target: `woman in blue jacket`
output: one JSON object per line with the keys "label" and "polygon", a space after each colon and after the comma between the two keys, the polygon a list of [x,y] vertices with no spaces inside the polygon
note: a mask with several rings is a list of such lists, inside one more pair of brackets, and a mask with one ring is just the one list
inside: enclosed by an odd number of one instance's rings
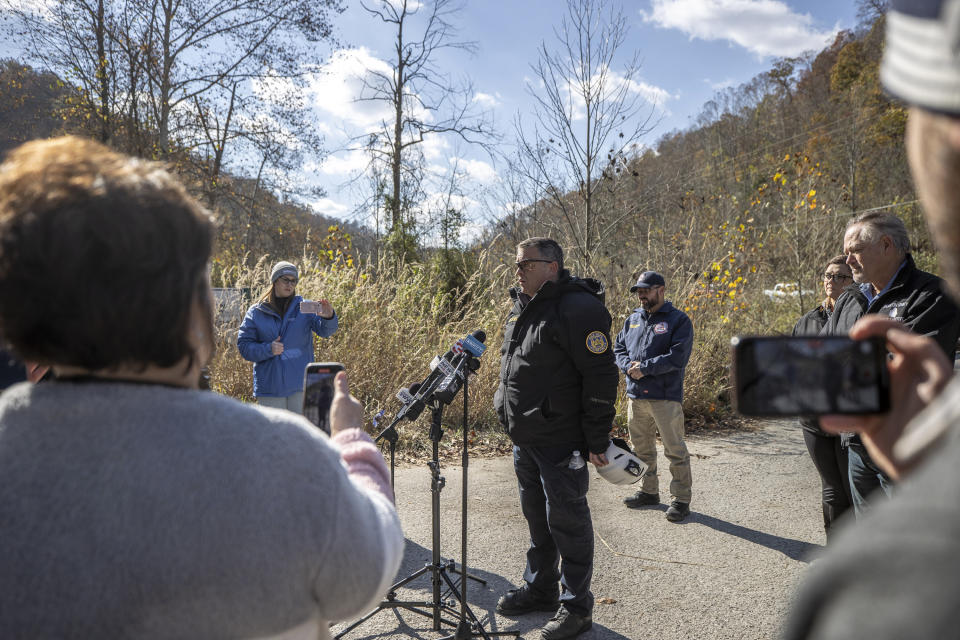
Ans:
{"label": "woman in blue jacket", "polygon": [[287,409],[302,414],[305,366],[313,360],[313,333],[325,338],[333,334],[338,329],[338,317],[328,300],[306,301],[295,293],[298,276],[297,266],[283,260],[274,266],[271,273],[271,287],[260,300],[249,308],[238,332],[237,347],[243,358],[254,363],[253,386],[254,396],[261,405]]}

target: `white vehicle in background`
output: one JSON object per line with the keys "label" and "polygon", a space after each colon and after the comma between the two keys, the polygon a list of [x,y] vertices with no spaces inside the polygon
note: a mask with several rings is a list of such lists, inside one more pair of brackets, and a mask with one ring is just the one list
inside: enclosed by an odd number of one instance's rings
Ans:
{"label": "white vehicle in background", "polygon": [[[801,295],[801,290],[796,283],[776,283],[773,289],[764,289],[763,294],[772,300],[781,302],[786,300],[795,298]],[[814,295],[816,292],[812,290],[802,290],[803,296]]]}

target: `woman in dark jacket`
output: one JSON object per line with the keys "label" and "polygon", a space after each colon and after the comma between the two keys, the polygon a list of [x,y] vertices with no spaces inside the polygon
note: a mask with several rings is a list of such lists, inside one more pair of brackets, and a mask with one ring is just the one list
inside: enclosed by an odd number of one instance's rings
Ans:
{"label": "woman in dark jacket", "polygon": [[[832,535],[832,524],[851,506],[847,461],[847,449],[841,445],[840,436],[821,431],[816,418],[803,418],[801,422],[805,442],[809,453],[820,476],[822,491],[822,506],[825,531],[829,542]],[[793,336],[817,335],[827,322],[834,308],[834,304],[844,288],[853,283],[851,270],[844,255],[833,257],[826,265],[822,278],[826,296],[820,305],[800,318],[793,330]]]}

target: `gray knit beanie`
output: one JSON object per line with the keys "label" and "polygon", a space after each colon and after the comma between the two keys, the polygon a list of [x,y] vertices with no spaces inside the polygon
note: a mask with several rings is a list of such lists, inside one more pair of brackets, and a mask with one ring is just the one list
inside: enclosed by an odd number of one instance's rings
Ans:
{"label": "gray knit beanie", "polygon": [[271,283],[275,283],[279,278],[286,275],[298,279],[298,268],[290,262],[282,261],[274,265],[271,272]]}

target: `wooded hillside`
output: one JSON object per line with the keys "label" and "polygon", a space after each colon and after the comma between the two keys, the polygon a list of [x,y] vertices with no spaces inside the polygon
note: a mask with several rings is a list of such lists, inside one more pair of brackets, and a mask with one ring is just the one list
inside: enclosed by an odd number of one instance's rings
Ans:
{"label": "wooded hillside", "polygon": [[[341,314],[343,330],[317,347],[317,360],[342,360],[355,372],[358,392],[371,409],[390,408],[398,384],[419,379],[432,354],[445,351],[451,340],[483,327],[492,346],[499,345],[516,241],[535,235],[551,235],[568,248],[568,267],[577,274],[603,280],[616,332],[636,301],[627,291],[639,272],[652,268],[667,276],[667,297],[693,318],[697,338],[687,381],[686,407],[692,421],[709,423],[728,413],[728,344],[733,334],[788,332],[798,316],[818,303],[819,276],[827,259],[840,253],[843,227],[855,213],[882,208],[901,216],[910,230],[916,258],[921,267],[936,272],[936,263],[915,198],[902,148],[906,110],[885,97],[877,81],[882,45],[883,15],[875,14],[855,31],[842,31],[828,48],[808,56],[780,60],[747,84],[722,91],[705,105],[692,128],[662,135],[654,145],[612,145],[590,183],[559,192],[509,162],[500,166],[500,178],[526,206],[489,226],[474,246],[464,246],[456,237],[458,211],[445,210],[443,245],[421,245],[407,226],[400,246],[391,238],[307,212],[255,170],[231,176],[220,166],[215,135],[209,144],[177,146],[173,129],[162,154],[154,143],[131,149],[120,121],[111,139],[120,149],[166,160],[222,221],[213,268],[214,285],[262,287],[272,260],[294,258],[304,271],[300,294],[330,297]],[[70,132],[97,138],[103,125],[97,111],[85,107],[86,89],[8,59],[0,64],[0,151],[28,139]],[[234,350],[229,326],[213,369],[216,388],[241,398],[250,396],[250,367]],[[480,424],[495,424],[489,404],[496,382],[495,347],[470,392],[477,394]],[[792,283],[801,295],[777,303],[762,293],[777,283]],[[149,118],[137,124],[137,139],[156,140]],[[537,151],[546,157],[559,152],[549,140]],[[374,207],[396,205],[380,193]],[[208,119],[226,115],[211,104]],[[594,198],[587,218],[583,194]]]}

